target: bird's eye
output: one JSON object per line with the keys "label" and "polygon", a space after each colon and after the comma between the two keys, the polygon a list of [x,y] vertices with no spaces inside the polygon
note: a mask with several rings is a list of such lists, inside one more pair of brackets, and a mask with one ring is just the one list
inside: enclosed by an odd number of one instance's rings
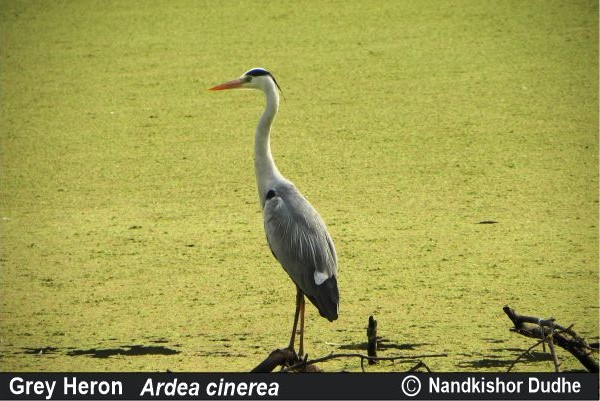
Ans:
{"label": "bird's eye", "polygon": [[244,77],[244,81],[247,83],[252,81],[252,76],[247,75]]}
{"label": "bird's eye", "polygon": [[266,197],[267,201],[268,200],[276,196],[276,194],[275,190],[271,189],[267,192]]}

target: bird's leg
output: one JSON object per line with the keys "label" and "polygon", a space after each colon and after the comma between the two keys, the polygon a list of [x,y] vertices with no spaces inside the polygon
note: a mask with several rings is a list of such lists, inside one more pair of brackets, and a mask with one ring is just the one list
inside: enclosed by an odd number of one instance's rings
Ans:
{"label": "bird's leg", "polygon": [[302,358],[304,353],[303,350],[303,346],[304,326],[305,304],[304,294],[301,294],[300,315],[300,333],[299,348],[299,352],[298,354],[300,358]]}
{"label": "bird's leg", "polygon": [[290,350],[294,350],[295,337],[300,310],[301,303],[304,299],[303,293],[302,292],[299,287],[297,287],[296,304],[296,309],[295,313],[293,326],[291,334],[290,343],[288,347]]}

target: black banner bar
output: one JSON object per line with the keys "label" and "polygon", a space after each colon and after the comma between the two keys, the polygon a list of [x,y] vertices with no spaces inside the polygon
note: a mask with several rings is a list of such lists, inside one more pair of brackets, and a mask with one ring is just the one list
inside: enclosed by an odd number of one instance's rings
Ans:
{"label": "black banner bar", "polygon": [[581,373],[553,374],[549,373],[513,374],[483,373],[443,373],[437,374],[413,373],[375,373],[369,374],[347,373],[323,374],[256,374],[234,373],[0,373],[0,399],[7,400],[191,400],[257,399],[292,400],[306,399],[333,400],[400,400],[404,399],[421,400],[463,399],[471,400],[599,400],[599,379],[597,374]]}

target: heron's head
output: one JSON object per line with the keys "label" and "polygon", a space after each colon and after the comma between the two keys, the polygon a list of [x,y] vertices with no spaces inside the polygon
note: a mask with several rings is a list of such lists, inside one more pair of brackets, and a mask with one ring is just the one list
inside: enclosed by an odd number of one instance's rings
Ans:
{"label": "heron's head", "polygon": [[265,91],[274,85],[277,89],[281,90],[273,75],[268,71],[262,68],[254,68],[244,73],[240,78],[229,81],[211,88],[209,90],[222,90],[240,88],[259,89]]}

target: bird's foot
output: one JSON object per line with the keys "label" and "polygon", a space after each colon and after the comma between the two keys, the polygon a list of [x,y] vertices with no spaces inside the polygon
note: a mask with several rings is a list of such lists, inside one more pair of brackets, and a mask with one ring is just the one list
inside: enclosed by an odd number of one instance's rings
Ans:
{"label": "bird's foot", "polygon": [[300,361],[306,358],[308,354],[305,354],[302,349],[300,352],[296,352],[293,346],[288,346],[288,347],[284,349],[288,352],[294,353],[292,354],[295,355],[296,359],[297,359]]}
{"label": "bird's foot", "polygon": [[291,369],[289,371],[304,373],[308,373],[321,372],[321,370],[312,363],[307,364],[308,360],[308,354],[305,354],[299,357],[293,348],[288,347],[279,351],[287,353],[285,354],[291,356],[286,358],[285,364],[285,368]]}
{"label": "bird's foot", "polygon": [[301,358],[295,350],[293,346],[288,346],[280,351],[286,356],[286,361],[288,366],[291,366],[303,360]]}

